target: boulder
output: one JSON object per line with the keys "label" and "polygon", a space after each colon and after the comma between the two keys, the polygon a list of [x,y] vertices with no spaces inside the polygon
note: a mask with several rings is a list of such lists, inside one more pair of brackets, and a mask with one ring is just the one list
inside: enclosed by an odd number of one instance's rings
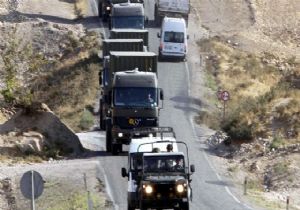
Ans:
{"label": "boulder", "polygon": [[[24,143],[19,142],[19,148],[26,151],[26,150],[41,151],[42,146],[46,144],[50,148],[57,148],[64,153],[71,153],[76,155],[82,153],[84,150],[81,144],[77,135],[61,121],[55,114],[50,111],[44,111],[48,109],[44,107],[46,106],[42,106],[36,111],[31,110],[33,109],[18,112],[7,121],[4,124],[0,125],[0,134],[5,135],[10,132],[17,131],[24,134],[25,133],[24,139],[22,139]],[[41,134],[40,136],[30,131],[35,131]]]}

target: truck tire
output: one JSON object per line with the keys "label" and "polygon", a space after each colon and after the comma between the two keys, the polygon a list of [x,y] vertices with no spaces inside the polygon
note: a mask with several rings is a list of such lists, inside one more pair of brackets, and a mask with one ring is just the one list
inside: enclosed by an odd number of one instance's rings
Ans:
{"label": "truck tire", "polygon": [[98,15],[100,19],[103,15],[102,4],[102,3],[100,2],[98,6]]}
{"label": "truck tire", "polygon": [[101,130],[105,130],[106,128],[105,123],[106,125],[105,119],[104,121],[103,110],[103,106],[102,102],[103,104],[102,100],[100,100],[100,104],[99,107],[100,105],[99,109],[100,121],[100,128]]}
{"label": "truck tire", "polygon": [[112,130],[108,129],[106,131],[106,152],[111,152],[112,146],[112,144],[111,131]]}
{"label": "truck tire", "polygon": [[111,147],[111,151],[114,156],[117,155],[118,155],[119,151],[119,144],[112,144]]}

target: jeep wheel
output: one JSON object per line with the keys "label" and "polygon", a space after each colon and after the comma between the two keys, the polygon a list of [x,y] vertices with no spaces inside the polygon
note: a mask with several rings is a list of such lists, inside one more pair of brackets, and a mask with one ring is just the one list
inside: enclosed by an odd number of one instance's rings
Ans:
{"label": "jeep wheel", "polygon": [[181,203],[179,209],[180,210],[189,210],[189,203],[188,202],[186,203]]}
{"label": "jeep wheel", "polygon": [[111,132],[110,129],[107,129],[106,132],[106,152],[111,152],[112,144]]}
{"label": "jeep wheel", "polygon": [[128,204],[128,208],[126,209],[130,210],[134,210],[137,209],[133,206]]}

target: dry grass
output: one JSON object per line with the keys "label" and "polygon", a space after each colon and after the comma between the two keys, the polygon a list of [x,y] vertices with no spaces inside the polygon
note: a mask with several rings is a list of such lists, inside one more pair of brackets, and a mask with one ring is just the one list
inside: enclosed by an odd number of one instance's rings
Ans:
{"label": "dry grass", "polygon": [[75,0],[75,5],[74,3],[75,10],[75,14],[77,17],[78,18],[83,18],[86,13],[87,15],[88,9],[87,1],[83,0]]}
{"label": "dry grass", "polygon": [[[218,87],[231,93],[231,99],[227,104],[227,122],[223,124],[222,128],[234,134],[241,133],[235,138],[246,138],[239,140],[251,139],[258,136],[268,136],[272,125],[270,118],[275,114],[278,121],[285,125],[283,129],[278,130],[284,137],[286,131],[290,129],[294,130],[296,134],[295,138],[299,138],[300,128],[299,116],[300,110],[300,93],[298,84],[292,85],[291,81],[298,81],[300,73],[299,70],[300,65],[292,58],[284,60],[276,57],[270,54],[265,54],[260,56],[247,53],[234,48],[228,45],[217,38],[209,40],[205,40],[198,43],[203,51],[208,52],[211,56],[207,61],[206,71],[212,76],[207,76],[207,86],[215,91],[211,84],[215,84],[210,80],[214,79]],[[282,100],[285,100],[290,97],[290,102],[272,112],[275,106]],[[288,63],[290,68],[284,71],[279,68],[287,63]],[[212,117],[220,120],[220,114],[214,113]],[[265,59],[276,62],[266,62]],[[212,126],[216,127],[214,122]]]}

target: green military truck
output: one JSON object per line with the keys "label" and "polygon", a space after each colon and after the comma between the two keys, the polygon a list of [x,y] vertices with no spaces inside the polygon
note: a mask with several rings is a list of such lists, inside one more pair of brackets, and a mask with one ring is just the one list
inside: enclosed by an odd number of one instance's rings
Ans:
{"label": "green military truck", "polygon": [[162,90],[158,88],[157,69],[157,54],[150,52],[121,52],[111,51],[107,64],[107,68],[103,68],[103,81],[105,85],[104,91],[102,93],[102,104],[100,104],[100,115],[101,123],[105,122],[106,136],[106,151],[116,154],[122,150],[122,145],[130,142],[129,134],[131,129],[146,126],[154,127],[158,125],[158,121],[159,111],[162,106],[163,94]]}
{"label": "green military truck", "polygon": [[104,39],[102,45],[102,54],[103,66],[103,70],[99,72],[99,83],[101,91],[100,106],[99,112],[100,114],[100,128],[101,130],[105,130],[105,120],[104,116],[107,111],[107,97],[108,91],[110,87],[108,85],[108,73],[107,69],[109,69],[109,60],[110,62],[109,55],[110,51],[138,51],[142,52],[144,49],[143,40],[141,39]]}

